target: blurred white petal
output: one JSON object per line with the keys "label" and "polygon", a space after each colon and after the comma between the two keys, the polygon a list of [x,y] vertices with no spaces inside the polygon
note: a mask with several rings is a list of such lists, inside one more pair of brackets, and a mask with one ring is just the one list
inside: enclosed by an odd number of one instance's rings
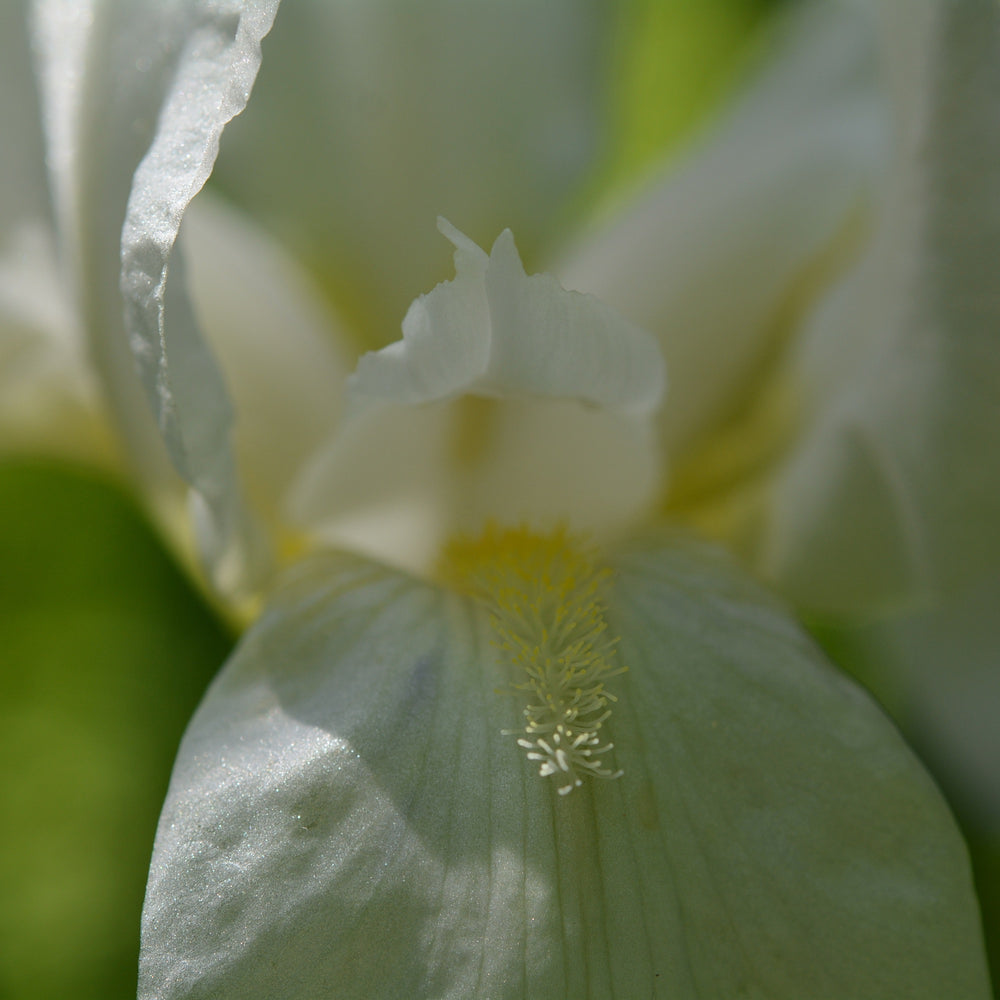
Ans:
{"label": "blurred white petal", "polygon": [[285,495],[301,465],[332,432],[340,412],[345,380],[353,364],[353,354],[346,336],[296,263],[245,216],[204,193],[191,204],[185,215],[179,243],[188,265],[186,273],[194,309],[208,342],[223,369],[236,412],[234,439],[238,464],[255,510],[269,517],[275,530]]}
{"label": "blurred white petal", "polygon": [[872,17],[859,4],[823,1],[796,6],[772,41],[776,49],[731,110],[703,136],[686,157],[576,249],[556,272],[567,286],[594,293],[659,338],[671,375],[671,392],[660,416],[664,441],[672,456],[691,447],[698,437],[734,415],[788,331],[789,314],[811,270],[829,268],[828,258],[851,226],[860,226],[879,188],[885,164],[884,114]]}
{"label": "blurred white petal", "polygon": [[883,627],[884,668],[905,694],[900,716],[913,740],[955,798],[955,806],[975,823],[995,834],[1000,832],[1000,774],[996,765],[1000,757],[1000,728],[997,724],[997,708],[1000,704],[1000,671],[997,660],[1000,645],[1000,620],[995,613],[1000,604],[1000,577],[993,573],[967,592],[952,596],[938,608]]}
{"label": "blurred white petal", "polygon": [[89,361],[79,324],[65,293],[64,276],[57,260],[51,230],[39,224],[5,229],[0,237],[0,453],[15,452],[44,454],[114,467],[118,458],[101,396],[99,380]]}
{"label": "blurred white petal", "polygon": [[10,2],[0,7],[0,118],[3,140],[0,144],[0,233],[6,234],[24,223],[50,223],[51,215],[44,170],[45,153],[40,121],[39,101],[32,63],[26,3]]}
{"label": "blurred white petal", "polygon": [[391,342],[408,303],[447,274],[448,252],[432,228],[442,214],[482,244],[507,226],[516,234],[527,259],[533,259],[579,190],[600,143],[614,35],[614,7],[596,0],[477,0],[473,3],[425,0],[417,4],[388,0],[301,0],[283,7],[265,47],[264,67],[248,112],[229,130],[214,182],[282,238],[319,275],[348,319],[366,334],[369,347]]}
{"label": "blurred white petal", "polygon": [[53,454],[78,460],[111,463],[113,452],[96,378],[88,359],[57,255],[51,207],[47,183],[39,100],[33,71],[26,3],[7,3],[0,10],[0,274],[0,452],[20,451]]}
{"label": "blurred white petal", "polygon": [[1000,560],[1000,467],[994,459],[1000,452],[1000,179],[989,165],[1000,161],[997,108],[1000,97],[1000,10],[988,0],[917,5],[892,4],[887,32],[897,97],[897,145],[894,178],[871,248],[847,284],[831,297],[806,333],[796,360],[795,380],[802,386],[803,422],[798,441],[774,489],[761,544],[760,559],[765,572],[804,605],[829,613],[867,613],[936,599],[987,573]]}
{"label": "blurred white petal", "polygon": [[860,691],[830,669],[791,619],[717,553],[684,542],[647,539],[619,557],[607,615],[631,670],[615,680],[619,699],[607,723],[624,776],[559,796],[501,730],[518,725],[518,701],[495,690],[509,683],[486,617],[463,599],[363,560],[343,556],[318,559],[300,568],[244,640],[206,698],[184,739],[159,828],[144,912],[140,998],[362,998],[668,997],[673,1000],[750,995],[776,1000],[863,996],[983,1000],[989,995],[965,850],[940,796],[883,715]]}
{"label": "blurred white petal", "polygon": [[967,831],[1000,835],[1000,727],[997,723],[997,709],[1000,704],[1000,670],[997,663],[1000,646],[1000,575],[995,571],[975,584],[950,595],[934,607],[859,625],[843,621],[821,628],[823,641],[885,704],[945,789],[955,809],[967,824]]}
{"label": "blurred white petal", "polygon": [[497,239],[490,256],[444,223],[443,229],[456,246],[456,278],[414,301],[403,323],[403,340],[362,358],[350,382],[347,414],[343,425],[305,473],[292,498],[293,517],[330,541],[378,554],[394,564],[423,569],[444,534],[480,526],[489,517],[549,524],[561,520],[604,537],[622,530],[653,501],[662,469],[650,424],[666,387],[663,363],[653,339],[592,297],[564,291],[547,275],[526,276],[508,230]]}

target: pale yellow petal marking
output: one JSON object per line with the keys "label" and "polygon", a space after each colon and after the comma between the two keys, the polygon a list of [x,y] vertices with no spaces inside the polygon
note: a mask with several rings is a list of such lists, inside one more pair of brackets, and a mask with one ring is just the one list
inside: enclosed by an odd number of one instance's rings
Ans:
{"label": "pale yellow petal marking", "polygon": [[628,669],[617,662],[617,640],[608,630],[601,593],[612,573],[599,565],[592,551],[562,528],[544,535],[523,527],[505,530],[490,524],[480,538],[457,538],[447,546],[442,563],[442,575],[458,589],[471,596],[488,612],[495,643],[512,670],[513,683],[501,692],[526,700],[523,730],[503,732],[517,737],[529,760],[539,764],[539,776],[554,777],[560,796],[581,785],[583,775],[616,778],[622,773],[604,766],[601,757],[613,749],[611,742],[603,743],[599,731],[611,712],[608,704],[617,698],[605,688],[605,681]]}

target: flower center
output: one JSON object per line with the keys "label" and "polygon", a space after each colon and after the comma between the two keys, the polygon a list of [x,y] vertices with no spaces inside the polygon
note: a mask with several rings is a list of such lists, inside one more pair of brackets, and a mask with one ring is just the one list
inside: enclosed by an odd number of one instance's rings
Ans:
{"label": "flower center", "polygon": [[525,528],[502,529],[490,524],[479,538],[458,537],[446,547],[441,573],[459,590],[470,595],[487,611],[497,647],[511,670],[512,683],[501,692],[525,700],[523,729],[503,733],[516,736],[528,759],[538,763],[540,777],[553,777],[561,796],[582,785],[582,776],[617,777],[622,773],[604,766],[601,759],[614,745],[602,742],[599,730],[611,713],[608,703],[617,700],[605,687],[606,680],[625,671],[616,656],[617,639],[608,630],[601,593],[612,573],[599,565],[590,549],[561,528],[544,535]]}

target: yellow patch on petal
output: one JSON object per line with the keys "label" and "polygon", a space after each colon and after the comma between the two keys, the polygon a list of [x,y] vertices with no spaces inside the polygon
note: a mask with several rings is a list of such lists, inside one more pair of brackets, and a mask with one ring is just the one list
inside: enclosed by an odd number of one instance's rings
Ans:
{"label": "yellow patch on petal", "polygon": [[608,706],[616,697],[605,688],[605,680],[626,671],[616,660],[617,639],[609,633],[601,592],[611,574],[580,541],[561,528],[544,535],[525,528],[503,529],[490,524],[480,538],[458,538],[447,545],[441,572],[452,585],[473,597],[489,614],[495,644],[509,664],[516,679],[505,692],[526,700],[523,730],[504,732],[516,736],[528,759],[539,763],[539,775],[556,779],[559,794],[565,795],[581,785],[583,776],[616,777],[622,772],[605,767],[601,759],[614,745],[602,742],[599,731],[611,712]]}

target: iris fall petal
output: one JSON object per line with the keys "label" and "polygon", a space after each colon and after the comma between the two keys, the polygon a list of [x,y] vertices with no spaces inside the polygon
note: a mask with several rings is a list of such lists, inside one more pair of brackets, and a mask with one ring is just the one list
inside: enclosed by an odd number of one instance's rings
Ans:
{"label": "iris fall petal", "polygon": [[518,726],[518,700],[496,691],[511,680],[492,646],[488,617],[464,598],[355,557],[321,557],[300,568],[243,641],[210,692],[185,737],[161,820],[145,907],[140,997],[406,998],[663,996],[674,1000],[737,995],[782,998],[866,996],[977,1000],[988,996],[965,849],[941,798],[890,724],[864,694],[830,668],[785,612],[717,552],[679,539],[649,538],[612,559],[618,577],[607,596],[608,617],[630,671],[614,680],[618,698],[607,726],[622,775],[558,796],[502,730]]}

